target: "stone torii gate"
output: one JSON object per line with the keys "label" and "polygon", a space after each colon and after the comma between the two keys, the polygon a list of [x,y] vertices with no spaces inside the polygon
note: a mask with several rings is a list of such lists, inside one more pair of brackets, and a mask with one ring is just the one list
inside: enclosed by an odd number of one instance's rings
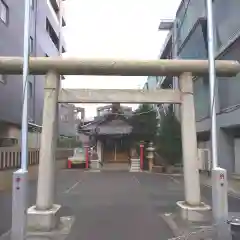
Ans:
{"label": "stone torii gate", "polygon": [[[184,177],[185,197],[184,201],[178,203],[179,207],[188,214],[190,210],[209,210],[208,206],[201,202],[200,185],[197,158],[197,147],[194,104],[193,89],[193,76],[200,76],[208,74],[208,60],[150,60],[140,61],[101,59],[98,60],[71,58],[34,57],[29,59],[29,73],[37,75],[46,75],[44,95],[43,124],[41,139],[40,157],[36,205],[28,209],[28,225],[39,230],[50,231],[56,227],[58,213],[61,206],[54,204],[55,166],[55,130],[58,117],[56,109],[58,103],[153,103],[168,103],[181,105],[181,125],[183,152]],[[100,75],[131,76],[179,76],[180,90],[166,90],[162,89],[149,91],[126,89],[122,90],[114,89],[59,89],[59,75]],[[19,57],[0,57],[0,74],[22,74],[23,58]],[[239,62],[233,61],[222,61],[216,61],[216,72],[218,76],[234,76],[240,72],[240,66]]]}

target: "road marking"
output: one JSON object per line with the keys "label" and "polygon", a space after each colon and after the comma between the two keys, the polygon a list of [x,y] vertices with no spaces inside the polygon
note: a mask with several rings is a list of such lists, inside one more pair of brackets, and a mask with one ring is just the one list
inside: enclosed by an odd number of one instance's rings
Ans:
{"label": "road marking", "polygon": [[180,184],[180,181],[171,176],[168,176],[172,181],[178,184]]}
{"label": "road marking", "polygon": [[64,192],[66,195],[68,193],[75,188],[78,184],[82,182],[82,180],[77,181],[74,185],[73,185],[65,191]]}
{"label": "road marking", "polygon": [[136,184],[140,184],[140,182],[134,174],[133,179],[138,183]]}

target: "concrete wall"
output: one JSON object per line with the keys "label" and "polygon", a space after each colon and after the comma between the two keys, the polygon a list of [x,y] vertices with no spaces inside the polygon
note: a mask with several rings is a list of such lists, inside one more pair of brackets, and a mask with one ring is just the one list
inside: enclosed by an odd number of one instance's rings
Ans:
{"label": "concrete wall", "polygon": [[[3,171],[0,171],[0,191],[11,190],[12,186],[12,180],[13,172],[16,170],[7,170]],[[30,166],[28,169],[28,176],[30,181],[37,180],[38,176],[38,165],[33,165],[35,166]],[[61,159],[56,161],[56,170],[58,171],[66,168],[67,159]]]}
{"label": "concrete wall", "polygon": [[[12,175],[14,171],[20,167],[20,156],[21,150],[18,148],[9,147],[7,148],[0,148],[0,169],[1,167],[0,176],[0,191],[3,190],[7,190],[11,188],[12,182]],[[33,180],[37,179],[38,170],[39,156],[39,149],[30,149],[28,153],[29,159],[28,157],[28,162],[29,180]],[[73,149],[57,149],[56,154],[56,162],[55,160],[57,170],[61,169],[66,168],[67,164],[67,161],[68,157],[73,155]]]}

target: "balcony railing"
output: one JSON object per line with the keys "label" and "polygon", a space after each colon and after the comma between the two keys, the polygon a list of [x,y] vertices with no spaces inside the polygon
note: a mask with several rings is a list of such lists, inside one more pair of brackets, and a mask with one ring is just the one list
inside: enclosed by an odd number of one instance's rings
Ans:
{"label": "balcony railing", "polygon": [[59,9],[59,5],[57,0],[50,0],[50,3],[56,14],[58,13]]}
{"label": "balcony railing", "polygon": [[166,78],[166,76],[162,76],[158,77],[157,89],[158,88],[159,90],[161,87],[161,86],[165,80]]}

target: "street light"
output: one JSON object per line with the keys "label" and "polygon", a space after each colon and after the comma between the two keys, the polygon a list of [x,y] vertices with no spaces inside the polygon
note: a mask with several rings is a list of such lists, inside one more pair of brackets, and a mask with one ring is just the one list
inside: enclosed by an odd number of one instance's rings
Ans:
{"label": "street light", "polygon": [[226,170],[219,167],[218,160],[217,137],[216,114],[216,97],[217,93],[216,88],[216,81],[215,58],[215,42],[214,35],[215,29],[214,31],[213,4],[212,0],[206,0],[207,19],[207,23],[208,29],[207,27],[208,39],[208,49],[209,71],[210,98],[211,123],[211,133],[212,155],[212,201],[213,215],[215,222],[219,227],[217,232],[221,235],[221,239],[225,239],[224,233],[227,233],[226,228],[222,227],[224,223],[226,224],[228,216],[228,196],[227,177]]}
{"label": "street light", "polygon": [[21,138],[21,169],[20,169],[13,173],[13,178],[12,211],[12,219],[11,240],[24,240],[26,235],[27,206],[27,200],[28,196],[27,192],[28,180],[28,122],[28,88],[29,66],[29,53],[30,31],[30,20],[31,0],[25,0],[24,30],[24,37],[23,56],[24,60],[23,65],[23,94],[22,115]]}

